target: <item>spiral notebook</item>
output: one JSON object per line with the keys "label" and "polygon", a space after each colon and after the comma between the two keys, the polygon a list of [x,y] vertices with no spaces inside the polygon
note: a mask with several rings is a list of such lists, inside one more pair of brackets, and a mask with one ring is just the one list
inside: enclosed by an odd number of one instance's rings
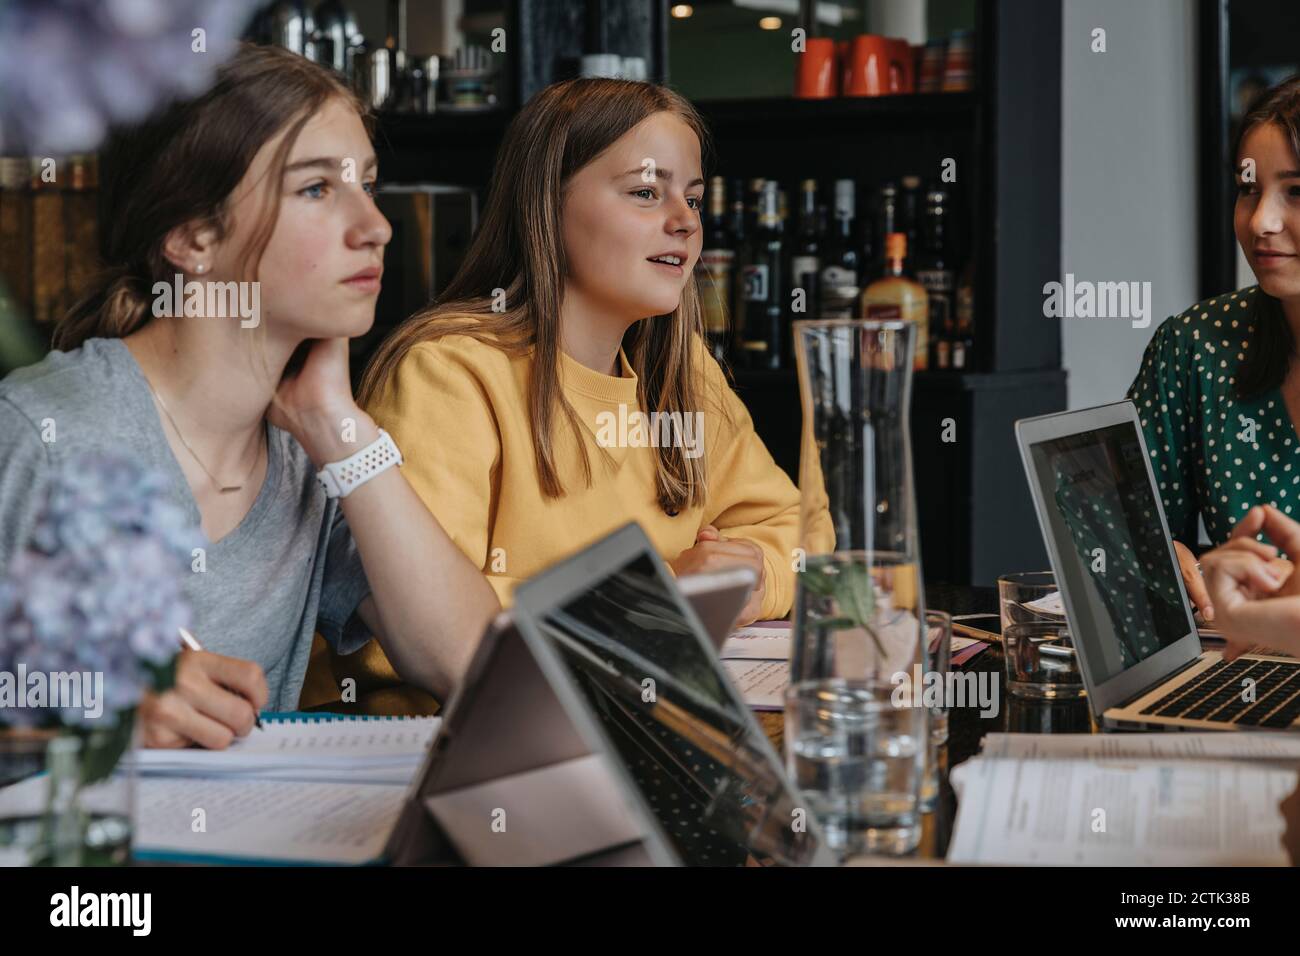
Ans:
{"label": "spiral notebook", "polygon": [[442,718],[363,717],[295,712],[263,716],[264,725],[222,752],[137,750],[137,818],[134,853],[137,859],[197,862],[362,864],[378,862],[405,801],[409,784],[424,759]]}
{"label": "spiral notebook", "polygon": [[[287,713],[263,716],[264,726],[222,752],[139,750],[131,758],[136,770],[133,856],[143,860],[256,864],[362,864],[380,861],[441,718],[373,718],[332,715]],[[0,789],[0,820],[42,813],[48,798],[48,777],[37,774]],[[121,806],[115,782],[88,787],[83,797],[88,812],[116,812]]]}

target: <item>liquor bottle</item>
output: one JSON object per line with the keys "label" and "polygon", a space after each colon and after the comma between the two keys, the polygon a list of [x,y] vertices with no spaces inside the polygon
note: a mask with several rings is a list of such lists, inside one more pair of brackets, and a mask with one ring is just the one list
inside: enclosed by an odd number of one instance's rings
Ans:
{"label": "liquor bottle", "polygon": [[921,178],[915,175],[908,175],[901,178],[901,188],[898,194],[897,219],[897,231],[903,232],[907,237],[909,253],[914,255],[919,248],[918,224],[921,217]]}
{"label": "liquor bottle", "polygon": [[969,368],[973,360],[975,304],[974,293],[974,262],[973,257],[964,268],[957,285],[955,309],[955,336],[952,347],[952,368]]}
{"label": "liquor bottle", "polygon": [[753,178],[749,180],[746,202],[746,230],[747,234],[753,234],[757,228],[758,215],[766,180],[762,178]]}
{"label": "liquor bottle", "polygon": [[850,179],[839,179],[835,184],[833,216],[824,245],[819,278],[819,289],[821,297],[819,318],[852,318],[856,314],[862,260],[858,250],[855,232],[855,182]]}
{"label": "liquor bottle", "polygon": [[885,274],[863,289],[860,302],[862,316],[869,319],[894,319],[913,323],[916,327],[914,370],[922,370],[928,367],[928,327],[929,313],[926,289],[906,271],[907,250],[905,233],[895,232],[887,235],[885,243],[886,259]]}
{"label": "liquor bottle", "polygon": [[738,359],[741,366],[752,369],[779,369],[782,364],[783,326],[785,290],[783,267],[783,228],[779,214],[779,188],[777,182],[768,180],[764,185],[755,232],[747,244],[742,268],[743,304],[743,322]]}
{"label": "liquor bottle", "polygon": [[886,182],[880,188],[876,198],[873,236],[874,240],[870,258],[865,260],[868,268],[868,278],[874,279],[885,275],[888,267],[887,255],[885,245],[888,235],[898,231],[898,193],[896,185],[892,182]]}
{"label": "liquor bottle", "polygon": [[[815,179],[804,179],[800,185],[798,231],[791,253],[789,276],[792,290],[803,289],[801,308],[796,312],[794,302],[791,307],[791,320],[818,318],[820,314],[820,300],[819,277],[821,262],[822,226],[818,218],[817,184]],[[787,359],[792,358],[793,352],[787,349],[785,354]]]}
{"label": "liquor bottle", "polygon": [[877,235],[877,225],[879,217],[864,191],[864,202],[855,203],[857,216],[855,222],[855,227],[859,244],[859,258],[858,271],[859,285],[864,285],[869,281],[870,273],[883,246]]}
{"label": "liquor bottle", "polygon": [[730,331],[728,343],[728,355],[738,355],[743,321],[743,282],[741,257],[746,247],[748,236],[752,235],[752,230],[748,228],[745,184],[742,179],[734,178],[729,183],[730,201],[728,227],[730,241],[737,258],[733,260],[728,293]]}
{"label": "liquor bottle", "polygon": [[706,342],[713,355],[720,360],[726,357],[733,313],[731,300],[732,280],[735,252],[727,227],[726,182],[721,176],[715,176],[710,179],[707,210],[704,219],[702,247],[696,270]]}
{"label": "liquor bottle", "polygon": [[953,368],[951,351],[955,333],[955,309],[956,275],[951,253],[947,224],[947,193],[942,189],[937,187],[927,192],[925,213],[921,225],[921,247],[915,259],[915,278],[926,288],[929,304],[929,334],[931,345],[931,368]]}

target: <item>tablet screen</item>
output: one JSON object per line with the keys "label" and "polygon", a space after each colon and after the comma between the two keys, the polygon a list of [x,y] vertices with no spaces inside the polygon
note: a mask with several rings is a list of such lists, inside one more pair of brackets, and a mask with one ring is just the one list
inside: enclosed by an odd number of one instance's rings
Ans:
{"label": "tablet screen", "polygon": [[800,865],[813,862],[820,844],[799,798],[791,788],[752,716],[733,692],[716,659],[690,625],[671,589],[645,554],[609,574],[563,604],[533,618],[609,742],[608,752],[619,759],[681,861],[688,865]]}

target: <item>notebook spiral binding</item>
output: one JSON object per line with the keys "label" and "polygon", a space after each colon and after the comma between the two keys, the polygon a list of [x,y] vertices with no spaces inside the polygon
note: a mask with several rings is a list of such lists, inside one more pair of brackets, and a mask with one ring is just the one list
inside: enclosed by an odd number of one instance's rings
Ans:
{"label": "notebook spiral binding", "polygon": [[421,715],[390,715],[344,714],[328,712],[283,712],[262,714],[262,718],[266,721],[281,723],[324,723],[340,721],[359,721],[392,722],[408,721],[421,719]]}

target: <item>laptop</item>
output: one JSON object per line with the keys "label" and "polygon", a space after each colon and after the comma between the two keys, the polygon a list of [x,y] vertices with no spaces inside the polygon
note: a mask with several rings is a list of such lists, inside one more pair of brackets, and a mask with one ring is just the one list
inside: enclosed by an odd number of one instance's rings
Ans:
{"label": "laptop", "polygon": [[1300,660],[1247,654],[1228,664],[1217,651],[1203,651],[1183,582],[1136,409],[1130,401],[1017,421],[1016,433],[1032,496],[1063,602],[1088,699],[1103,729],[1145,730],[1300,730]]}
{"label": "laptop", "polygon": [[[384,855],[395,862],[457,862],[481,865],[834,865],[835,859],[766,737],[724,672],[708,633],[638,525],[630,524],[517,588],[513,610],[498,615],[486,632],[413,787]],[[730,580],[733,601],[753,581]]]}

